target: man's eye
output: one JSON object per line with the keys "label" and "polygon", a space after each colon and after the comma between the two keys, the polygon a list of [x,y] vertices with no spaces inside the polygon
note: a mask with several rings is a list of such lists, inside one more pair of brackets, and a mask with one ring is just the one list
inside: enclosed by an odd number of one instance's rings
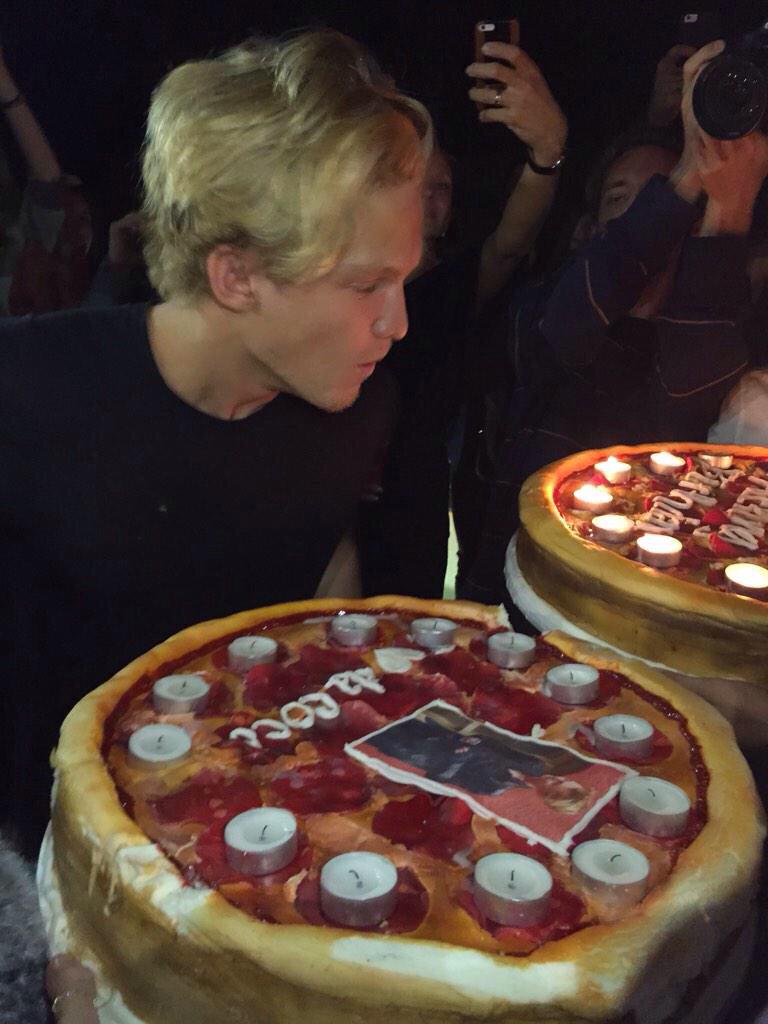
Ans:
{"label": "man's eye", "polygon": [[364,294],[372,294],[377,290],[379,286],[379,282],[375,282],[367,285],[358,285],[354,286],[355,290],[359,293]]}

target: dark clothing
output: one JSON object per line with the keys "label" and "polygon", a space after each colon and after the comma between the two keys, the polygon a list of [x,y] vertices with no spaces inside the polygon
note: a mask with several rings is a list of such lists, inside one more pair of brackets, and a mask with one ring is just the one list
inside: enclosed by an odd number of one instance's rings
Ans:
{"label": "dark clothing", "polygon": [[361,526],[360,549],[364,591],[368,594],[394,593],[427,598],[442,598],[447,559],[449,494],[448,436],[464,395],[463,368],[477,290],[479,251],[473,250],[444,261],[409,283],[405,288],[409,325],[407,337],[393,347],[384,364],[394,375],[400,394],[400,413],[382,477],[383,492],[379,501],[366,506]]}
{"label": "dark clothing", "polygon": [[[518,491],[528,476],[548,463],[582,449],[665,440],[704,441],[722,401],[749,362],[741,324],[750,300],[746,268],[746,239],[731,236],[689,237],[700,210],[679,198],[664,178],[654,177],[625,214],[611,222],[573,257],[554,281],[519,293],[510,313],[509,359],[513,375],[512,393],[507,395],[494,463],[495,479],[488,505],[480,550],[460,596],[488,601],[502,600],[504,548],[517,526]],[[629,316],[651,278],[663,270],[681,249],[672,290],[661,312],[644,321]]]}
{"label": "dark clothing", "polygon": [[0,531],[8,608],[5,618],[13,661],[1,694],[8,703],[4,717],[12,722],[15,789],[10,796],[17,821],[35,802],[27,836],[40,826],[49,782],[46,760],[62,718],[75,701],[143,651],[186,625],[253,607],[312,595],[340,538],[354,524],[359,499],[383,456],[391,427],[393,391],[386,374],[377,371],[353,407],[341,413],[327,414],[298,399],[283,394],[247,419],[226,422],[199,412],[174,395],[159,375],[149,346],[144,305],[80,311],[0,324],[0,485],[2,492]]}

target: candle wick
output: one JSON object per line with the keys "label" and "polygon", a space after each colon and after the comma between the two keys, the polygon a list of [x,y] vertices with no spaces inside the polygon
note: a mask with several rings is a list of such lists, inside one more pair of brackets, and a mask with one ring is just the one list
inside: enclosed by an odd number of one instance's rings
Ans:
{"label": "candle wick", "polygon": [[162,745],[163,741],[163,736],[161,733],[157,738],[157,746],[159,747]]}
{"label": "candle wick", "polygon": [[185,690],[188,684],[188,680],[185,679],[182,683],[181,688],[183,690]]}
{"label": "candle wick", "polygon": [[624,723],[622,723],[621,728],[622,735],[625,735],[626,733],[626,727]]}
{"label": "candle wick", "polygon": [[268,824],[263,827],[260,837],[260,842],[266,841],[265,840],[265,834],[269,826],[268,825]]}
{"label": "candle wick", "polygon": [[655,792],[649,787],[648,786],[648,790],[655,799]]}
{"label": "candle wick", "polygon": [[515,873],[513,869],[510,873],[510,881],[508,882],[507,887],[511,889],[515,888],[514,881],[514,875]]}
{"label": "candle wick", "polygon": [[356,888],[363,888],[363,883],[358,872],[353,869],[350,869],[349,872],[355,876],[356,880]]}
{"label": "candle wick", "polygon": [[618,853],[610,857],[610,861],[612,862],[616,859],[621,857],[622,855]]}

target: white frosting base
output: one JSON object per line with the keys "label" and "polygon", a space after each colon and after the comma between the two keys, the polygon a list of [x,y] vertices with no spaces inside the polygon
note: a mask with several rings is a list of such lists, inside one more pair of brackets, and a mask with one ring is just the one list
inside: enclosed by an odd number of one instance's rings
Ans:
{"label": "white frosting base", "polygon": [[[49,824],[42,844],[38,860],[36,878],[39,904],[47,937],[50,956],[73,952],[71,931],[62,902],[58,880],[53,862],[53,842]],[[89,956],[82,960],[93,972],[96,978],[97,994],[96,1003],[100,1024],[146,1024],[139,1018],[126,1007],[119,992],[106,983],[99,964]]]}
{"label": "white frosting base", "polygon": [[501,999],[517,1002],[543,1003],[574,996],[578,986],[578,971],[573,963],[561,963],[520,966],[496,962],[488,956],[472,950],[458,949],[447,951],[428,947],[417,950],[411,943],[364,937],[346,937],[336,941],[331,948],[331,957],[336,960],[373,967],[402,976],[416,977],[440,983],[453,990],[474,998]]}

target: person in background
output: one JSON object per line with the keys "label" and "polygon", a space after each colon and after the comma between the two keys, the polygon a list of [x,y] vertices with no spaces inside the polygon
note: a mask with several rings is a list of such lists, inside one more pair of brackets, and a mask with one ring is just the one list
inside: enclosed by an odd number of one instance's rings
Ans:
{"label": "person in background", "polygon": [[283,42],[253,41],[216,58],[185,63],[167,76],[152,96],[143,166],[147,268],[161,304],[88,309],[2,322],[0,332],[0,559],[13,586],[4,588],[2,613],[15,685],[3,688],[5,806],[28,854],[33,854],[48,816],[49,756],[62,719],[76,701],[136,656],[185,626],[252,607],[324,594],[354,596],[354,579],[328,573],[387,448],[394,412],[391,381],[376,367],[407,330],[403,285],[422,257],[422,175],[431,144],[431,121],[421,104],[371,79],[361,47],[336,32],[307,32]]}
{"label": "person in background", "polygon": [[87,290],[90,274],[88,257],[92,233],[89,207],[79,188],[79,180],[71,176],[63,176],[57,158],[28,103],[16,84],[0,46],[0,109],[25,162],[28,178],[19,203],[12,199],[16,191],[7,162],[2,173],[3,214],[0,226],[0,315],[17,315],[68,308],[78,305]]}
{"label": "person in background", "polygon": [[549,462],[581,449],[662,439],[703,440],[724,396],[747,365],[748,351],[740,323],[750,300],[745,250],[755,199],[768,169],[768,139],[760,132],[726,143],[706,137],[694,120],[690,96],[698,69],[722,50],[722,42],[706,46],[686,62],[683,102],[684,150],[679,159],[674,149],[645,144],[615,150],[601,184],[592,238],[578,250],[558,275],[518,297],[510,315],[509,357],[515,385],[507,400],[503,433],[495,455],[495,483],[486,514],[482,545],[460,595],[490,602],[504,599],[503,569],[505,548],[517,525],[517,494],[526,477]]}
{"label": "person in background", "polygon": [[[384,469],[379,499],[366,505],[361,522],[360,545],[364,593],[400,593],[429,598],[442,597],[446,568],[449,525],[450,475],[447,448],[450,431],[468,395],[481,343],[468,345],[478,319],[510,283],[532,249],[555,195],[567,137],[567,123],[537,64],[517,46],[490,42],[482,50],[487,60],[470,65],[466,73],[478,82],[468,91],[483,123],[502,125],[527,146],[529,158],[516,177],[499,222],[481,246],[446,251],[445,242],[451,219],[453,175],[449,157],[437,147],[428,162],[424,185],[424,250],[420,265],[405,287],[410,330],[405,345],[395,347],[385,361],[400,387],[400,416]],[[458,523],[472,498],[471,494],[455,510]]]}
{"label": "person in background", "polygon": [[694,47],[683,44],[676,44],[671,47],[658,62],[655,73],[653,87],[646,114],[648,124],[657,127],[668,127],[678,123],[681,115],[684,81],[684,65],[696,52]]}

